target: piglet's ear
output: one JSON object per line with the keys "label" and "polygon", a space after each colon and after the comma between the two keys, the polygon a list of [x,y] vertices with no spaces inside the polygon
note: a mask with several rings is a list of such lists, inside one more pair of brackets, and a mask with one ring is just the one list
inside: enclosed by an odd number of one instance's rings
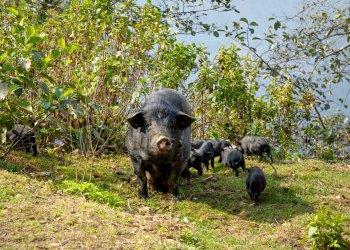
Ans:
{"label": "piglet's ear", "polygon": [[181,112],[178,112],[176,119],[176,126],[180,129],[184,129],[190,126],[195,120],[195,118],[185,113],[180,111]]}
{"label": "piglet's ear", "polygon": [[137,112],[127,119],[127,120],[131,126],[135,129],[137,129],[139,127],[143,127],[145,124],[146,123],[144,118],[144,114],[141,112]]}

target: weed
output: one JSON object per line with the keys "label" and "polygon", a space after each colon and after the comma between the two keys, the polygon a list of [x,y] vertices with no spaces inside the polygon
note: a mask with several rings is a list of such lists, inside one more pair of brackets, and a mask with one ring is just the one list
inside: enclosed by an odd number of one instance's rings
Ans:
{"label": "weed", "polygon": [[1,167],[9,172],[15,173],[16,172],[20,172],[22,168],[22,167],[19,166],[15,164],[1,160],[0,161],[0,165]]}
{"label": "weed", "polygon": [[344,230],[344,222],[350,220],[341,214],[333,213],[328,210],[324,209],[316,213],[315,217],[310,221],[308,234],[310,239],[312,243],[313,249],[347,249],[348,244],[343,237],[345,233]]}

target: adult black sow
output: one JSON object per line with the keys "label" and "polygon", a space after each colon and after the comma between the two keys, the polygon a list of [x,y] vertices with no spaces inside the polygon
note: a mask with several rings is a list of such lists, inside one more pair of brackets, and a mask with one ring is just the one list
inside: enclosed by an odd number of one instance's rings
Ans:
{"label": "adult black sow", "polygon": [[190,124],[196,120],[191,114],[190,106],[184,96],[174,90],[168,89],[163,89],[153,93],[147,97],[141,109],[127,119],[129,126],[126,140],[126,144],[137,178],[139,186],[139,195],[144,198],[148,198],[148,190],[147,185],[157,190],[164,192],[169,192],[175,196],[178,196],[178,188],[179,176],[186,167],[190,154],[190,137],[191,131]]}
{"label": "adult black sow", "polygon": [[258,202],[260,194],[262,193],[266,186],[266,179],[263,172],[260,168],[256,167],[254,167],[248,170],[249,173],[246,179],[246,188],[248,193],[253,201]]}

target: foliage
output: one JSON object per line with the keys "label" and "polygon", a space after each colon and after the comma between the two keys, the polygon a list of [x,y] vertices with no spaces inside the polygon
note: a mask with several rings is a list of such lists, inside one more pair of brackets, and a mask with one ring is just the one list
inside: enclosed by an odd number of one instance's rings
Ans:
{"label": "foliage", "polygon": [[[267,88],[270,92],[267,97],[273,102],[271,108],[275,110],[278,114],[272,123],[276,128],[276,135],[271,136],[284,148],[280,156],[287,154],[283,151],[294,150],[304,151],[309,149],[302,142],[303,138],[308,137],[307,145],[311,140],[320,145],[311,149],[310,155],[324,156],[329,159],[344,142],[335,143],[331,145],[327,142],[327,134],[333,134],[334,128],[326,124],[326,111],[342,106],[343,110],[348,106],[346,100],[348,91],[344,91],[344,97],[336,101],[333,96],[333,86],[340,85],[346,90],[349,82],[349,66],[348,59],[350,55],[350,44],[349,19],[348,15],[350,8],[348,1],[330,1],[324,0],[320,1],[308,0],[301,4],[299,11],[293,16],[289,17],[269,18],[271,25],[263,36],[254,35],[255,23],[243,18],[238,22],[233,23],[237,30],[229,34],[237,46],[249,51],[253,58],[259,65],[259,71],[257,77],[259,82],[269,82]],[[317,127],[311,136],[309,127]],[[303,134],[302,130],[308,130],[308,136]],[[288,144],[293,148],[284,147]],[[321,153],[324,147],[325,154]],[[280,104],[283,106],[277,106],[273,104]],[[315,148],[319,153],[314,153]]]}
{"label": "foliage", "polygon": [[[146,2],[142,4],[132,0],[117,2],[109,0],[95,1],[45,1],[6,0],[0,7],[0,108],[0,143],[6,142],[6,131],[16,123],[33,126],[42,148],[50,147],[65,152],[78,150],[81,154],[93,156],[124,149],[124,140],[126,129],[126,117],[138,107],[148,93],[159,88],[167,87],[179,90],[190,99],[197,119],[193,136],[197,138],[220,137],[235,140],[247,134],[270,137],[277,155],[282,158],[294,158],[302,153],[330,160],[337,158],[339,150],[343,149],[349,134],[347,123],[336,115],[327,117],[319,112],[330,108],[330,98],[324,94],[331,85],[348,81],[347,75],[348,65],[346,60],[349,50],[347,6],[341,1],[336,5],[330,5],[325,1],[307,1],[299,14],[291,19],[300,24],[291,30],[287,29],[288,19],[282,20],[271,19],[272,24],[265,37],[253,37],[254,29],[258,24],[243,17],[224,27],[220,27],[206,20],[208,13],[229,11],[238,12],[231,1],[209,1],[202,6],[202,1]],[[224,34],[233,38],[233,45],[221,49],[212,61],[205,48],[177,41],[177,33],[196,35],[204,32],[217,36]],[[266,53],[261,53],[256,41],[265,42]],[[338,101],[346,105],[346,99]],[[247,48],[251,53],[246,54]]]}
{"label": "foliage", "polygon": [[152,90],[163,87],[181,88],[194,66],[197,48],[193,45],[187,45],[178,42],[170,32],[169,26],[163,23],[161,14],[157,8],[150,3],[140,6],[131,1],[115,4],[114,1],[105,0],[103,1],[72,1],[65,3],[62,8],[49,8],[45,20],[41,16],[40,8],[32,8],[34,3],[25,1],[8,1],[0,7],[1,23],[0,49],[1,115],[0,126],[4,133],[15,123],[28,123],[28,117],[32,117],[36,122],[37,129],[48,144],[57,139],[66,144],[66,148],[72,149],[78,148],[81,153],[98,155],[111,145],[120,148],[123,144],[125,118],[131,110],[139,105],[139,100]]}
{"label": "foliage", "polygon": [[[300,6],[300,10],[294,17],[287,17],[283,20],[269,19],[272,23],[265,36],[257,37],[253,35],[255,32],[245,28],[250,25],[243,22],[238,32],[242,31],[247,38],[242,40],[240,44],[249,49],[261,64],[262,72],[262,76],[275,78],[279,83],[284,84],[287,80],[292,84],[295,89],[296,96],[300,99],[307,97],[311,101],[309,105],[325,110],[330,109],[330,101],[327,95],[328,91],[332,92],[331,86],[335,84],[345,84],[349,82],[348,74],[349,70],[349,66],[348,59],[350,51],[350,40],[348,12],[350,7],[347,1],[330,1],[324,0],[320,1],[308,0]],[[256,47],[256,41],[260,41],[259,53]],[[343,99],[337,100],[346,107],[347,106]],[[261,46],[261,41],[265,42]],[[294,26],[291,28],[287,25]]]}
{"label": "foliage", "polygon": [[257,85],[251,82],[246,81],[244,74],[244,70],[241,64],[241,59],[238,55],[236,46],[232,46],[228,48],[222,48],[217,55],[216,61],[212,64],[209,62],[207,57],[203,52],[201,56],[201,63],[197,79],[190,87],[192,101],[196,108],[195,113],[199,118],[197,123],[200,127],[197,136],[200,134],[202,138],[208,136],[218,137],[221,136],[233,140],[240,136],[245,135],[249,130],[250,125],[253,121],[252,112],[252,107],[255,97],[255,93],[257,89]]}
{"label": "foliage", "polygon": [[313,249],[347,249],[348,244],[343,237],[344,233],[344,222],[350,219],[340,214],[334,214],[327,210],[320,210],[310,222],[308,227],[309,229],[308,233],[309,237],[312,242]]}

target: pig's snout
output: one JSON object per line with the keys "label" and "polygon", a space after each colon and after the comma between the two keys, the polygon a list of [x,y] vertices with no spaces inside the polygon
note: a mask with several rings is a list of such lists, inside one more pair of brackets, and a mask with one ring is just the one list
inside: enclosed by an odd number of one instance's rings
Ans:
{"label": "pig's snout", "polygon": [[158,137],[157,144],[158,150],[159,150],[163,152],[167,152],[171,150],[172,146],[172,140],[166,137],[160,137],[159,139]]}

